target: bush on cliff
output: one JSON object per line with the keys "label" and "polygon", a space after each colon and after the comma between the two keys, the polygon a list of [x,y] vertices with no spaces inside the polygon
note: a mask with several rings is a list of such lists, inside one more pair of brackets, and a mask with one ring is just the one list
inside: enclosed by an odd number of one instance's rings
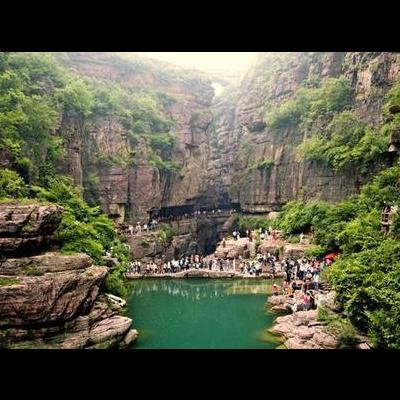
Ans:
{"label": "bush on cliff", "polygon": [[364,250],[358,253],[349,255],[338,260],[328,271],[328,278],[335,288],[337,293],[337,298],[346,313],[357,327],[368,333],[374,342],[376,347],[389,348],[400,348],[400,242],[389,238],[381,241],[376,247]]}
{"label": "bush on cliff", "polygon": [[237,222],[238,226],[241,231],[250,230],[254,230],[262,228],[262,229],[266,229],[273,224],[273,221],[266,218],[260,217],[246,217],[240,216]]}
{"label": "bush on cliff", "polygon": [[292,98],[283,103],[273,110],[267,113],[266,117],[267,125],[273,129],[286,127],[296,125],[301,123],[309,125],[322,118],[326,119],[341,111],[350,105],[352,97],[352,89],[349,82],[345,79],[341,77],[339,78],[330,78],[323,80],[319,87],[301,87],[297,90]]}
{"label": "bush on cliff", "polygon": [[85,252],[91,256],[97,264],[102,264],[105,249],[109,248],[110,244],[115,238],[115,233],[112,221],[102,213],[99,207],[91,207],[84,201],[80,190],[73,187],[70,179],[63,177],[53,177],[51,180],[47,189],[40,187],[33,187],[32,189],[35,194],[35,198],[59,204],[65,208],[60,226],[56,232],[56,236],[60,243],[62,249],[68,251]]}
{"label": "bush on cliff", "polygon": [[122,271],[117,270],[110,273],[106,276],[104,287],[106,291],[107,292],[123,298],[126,298],[128,293],[127,288],[125,284],[125,279]]}
{"label": "bush on cliff", "polygon": [[14,198],[18,198],[24,195],[24,182],[18,173],[9,169],[5,168],[0,170],[0,198],[4,198],[9,197]]}
{"label": "bush on cliff", "polygon": [[362,122],[360,118],[350,111],[345,111],[334,116],[332,120],[326,127],[315,132],[311,138],[305,140],[298,148],[298,153],[306,159],[315,160],[326,165],[335,171],[342,170],[349,167],[358,167],[363,172],[367,172],[371,164],[381,155],[387,150],[388,142],[388,135],[385,129],[380,133],[374,131],[372,127]]}
{"label": "bush on cliff", "polygon": [[321,201],[317,201],[309,203],[306,203],[298,201],[291,201],[284,206],[281,213],[278,216],[275,222],[276,226],[284,231],[285,235],[300,234],[300,233],[309,231],[316,221],[324,218],[329,207],[327,203]]}

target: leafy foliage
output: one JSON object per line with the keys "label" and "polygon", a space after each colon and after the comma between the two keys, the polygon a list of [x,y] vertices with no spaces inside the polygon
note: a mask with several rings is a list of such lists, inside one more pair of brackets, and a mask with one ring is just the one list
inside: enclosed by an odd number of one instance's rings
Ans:
{"label": "leafy foliage", "polygon": [[23,196],[24,192],[24,182],[18,173],[12,170],[5,168],[0,170],[0,197],[8,197],[17,198]]}
{"label": "leafy foliage", "polygon": [[272,221],[267,219],[268,218],[256,217],[246,217],[240,216],[237,222],[239,229],[243,231],[248,229],[251,230],[255,230],[260,228],[265,229],[270,228],[268,227],[272,225]]}
{"label": "leafy foliage", "polygon": [[175,228],[170,225],[163,223],[165,224],[160,224],[160,226],[158,232],[154,234],[154,237],[156,241],[164,246],[171,242],[172,238],[178,234],[178,232]]}
{"label": "leafy foliage", "polygon": [[306,158],[318,161],[330,167],[335,171],[343,170],[346,167],[357,166],[361,167],[362,171],[366,172],[371,163],[375,161],[379,155],[383,154],[386,150],[388,145],[388,137],[385,131],[380,134],[376,133],[371,127],[364,124],[352,111],[345,111],[336,115],[324,130],[308,139],[301,144],[298,149],[299,154]]}
{"label": "leafy foliage", "polygon": [[320,202],[305,203],[297,201],[291,201],[284,206],[276,221],[277,226],[284,231],[286,235],[297,234],[309,231],[310,229],[317,220],[324,218],[328,208],[328,203]]}
{"label": "leafy foliage", "polygon": [[[359,196],[334,204],[320,202],[308,203],[294,202],[288,203],[276,221],[277,225],[283,229],[287,235],[311,227],[314,232],[314,240],[321,254],[333,250],[342,254],[327,272],[327,277],[337,291],[337,299],[349,319],[358,329],[369,334],[377,347],[388,348],[400,348],[400,295],[400,248],[398,224],[398,216],[388,236],[384,236],[381,230],[380,212],[386,202],[392,205],[400,205],[400,166],[395,166],[379,173],[372,181],[363,187]],[[351,341],[352,334],[349,326],[341,327],[345,340]]]}
{"label": "leafy foliage", "polygon": [[150,162],[149,160],[150,165],[151,165],[157,168],[161,171],[170,172],[178,172],[182,169],[182,165],[178,163],[171,161],[167,160],[163,160],[160,156],[156,154],[152,154],[150,157]]}
{"label": "leafy foliage", "polygon": [[343,78],[331,78],[325,79],[319,87],[300,87],[292,98],[266,114],[267,125],[272,129],[288,127],[302,123],[309,124],[322,117],[327,118],[349,106],[352,98],[352,90],[350,84]]}
{"label": "leafy foliage", "polygon": [[3,286],[7,286],[16,285],[20,284],[20,280],[18,278],[4,277],[0,277],[0,287]]}
{"label": "leafy foliage", "polygon": [[327,329],[339,337],[342,348],[352,348],[358,341],[356,337],[357,336],[357,332],[348,317],[341,315],[337,314],[325,307],[320,307],[318,311],[318,321],[326,324]]}
{"label": "leafy foliage", "polygon": [[254,170],[256,169],[262,171],[271,169],[274,164],[274,161],[266,159],[263,160],[258,162],[250,167],[250,170]]}

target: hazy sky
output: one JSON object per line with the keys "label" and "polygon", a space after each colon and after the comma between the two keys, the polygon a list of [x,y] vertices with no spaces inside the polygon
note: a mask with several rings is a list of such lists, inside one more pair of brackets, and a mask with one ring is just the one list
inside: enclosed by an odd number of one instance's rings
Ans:
{"label": "hazy sky", "polygon": [[203,70],[228,70],[241,72],[247,69],[257,54],[254,52],[137,52],[137,54],[144,56],[162,60],[176,65]]}

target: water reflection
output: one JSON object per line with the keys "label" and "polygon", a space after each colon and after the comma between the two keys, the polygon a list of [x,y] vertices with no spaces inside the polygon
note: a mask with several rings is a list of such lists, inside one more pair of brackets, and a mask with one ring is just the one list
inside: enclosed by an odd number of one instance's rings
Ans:
{"label": "water reflection", "polygon": [[261,294],[268,295],[272,293],[272,286],[276,281],[271,280],[267,281],[238,280],[222,281],[204,281],[196,279],[182,280],[177,281],[173,280],[145,281],[142,280],[137,286],[134,281],[131,288],[131,295],[138,297],[150,292],[161,292],[166,293],[170,296],[178,296],[190,299],[193,301],[198,301],[202,298],[212,298],[229,296],[234,295],[257,295]]}

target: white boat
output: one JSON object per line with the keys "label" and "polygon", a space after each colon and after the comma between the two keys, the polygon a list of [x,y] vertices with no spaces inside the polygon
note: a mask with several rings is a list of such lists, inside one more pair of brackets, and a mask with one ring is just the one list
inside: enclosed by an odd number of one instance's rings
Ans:
{"label": "white boat", "polygon": [[127,304],[127,302],[123,299],[114,295],[106,293],[107,294],[105,294],[108,299],[109,300],[113,303],[121,307],[125,307]]}

